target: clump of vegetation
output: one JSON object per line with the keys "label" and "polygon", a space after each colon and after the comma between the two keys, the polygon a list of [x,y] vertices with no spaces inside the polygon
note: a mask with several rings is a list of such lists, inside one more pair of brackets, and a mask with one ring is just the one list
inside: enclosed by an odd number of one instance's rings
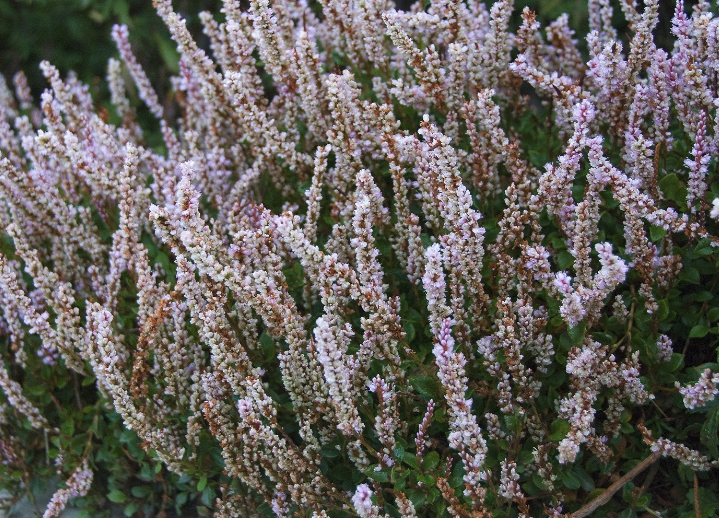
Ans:
{"label": "clump of vegetation", "polygon": [[[512,33],[513,1],[438,0],[398,12],[385,0],[300,2],[252,0],[248,9],[226,0],[219,15],[200,13],[212,57],[200,48],[168,0],[155,0],[155,7],[169,29],[180,57],[170,105],[161,101],[131,47],[127,26],[112,29],[121,60],[110,60],[107,80],[115,113],[97,109],[86,85],[44,61],[41,68],[50,85],[36,106],[23,75],[0,83],[0,337],[0,484],[9,494],[7,506],[57,474],[65,481],[43,514],[58,517],[70,501],[88,516],[105,516],[114,502],[129,516],[466,517],[565,516],[716,516],[718,451],[719,217],[716,122],[719,84],[719,22],[705,1],[686,12],[680,0],[672,17],[673,49],[654,44],[658,0],[619,3],[629,34],[619,36],[609,0],[589,0],[588,57],[583,57],[565,14],[543,28],[528,8]],[[128,78],[160,129],[161,145],[145,134],[128,94]]]}

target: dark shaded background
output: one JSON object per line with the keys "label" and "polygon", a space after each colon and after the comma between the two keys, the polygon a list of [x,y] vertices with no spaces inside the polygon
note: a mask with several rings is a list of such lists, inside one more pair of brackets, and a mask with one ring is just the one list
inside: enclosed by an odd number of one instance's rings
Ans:
{"label": "dark shaded background", "polygon": [[[164,91],[169,76],[177,70],[177,54],[173,43],[162,21],[153,9],[151,0],[0,0],[0,71],[9,83],[17,71],[22,70],[27,74],[33,93],[37,96],[47,85],[38,67],[40,61],[47,60],[57,67],[63,76],[73,69],[82,81],[93,86],[94,94],[104,98],[107,92],[104,86],[108,59],[118,55],[110,34],[113,23],[124,23],[130,27],[130,38],[137,57],[160,92]],[[174,8],[187,17],[190,30],[197,36],[201,36],[201,27],[197,14],[204,10],[219,12],[222,0],[175,0]]]}
{"label": "dark shaded background", "polygon": [[[176,70],[177,60],[175,46],[162,22],[153,9],[151,0],[0,0],[0,71],[8,82],[19,69],[25,71],[34,94],[38,95],[47,86],[38,68],[39,62],[44,59],[49,60],[64,74],[73,69],[84,82],[93,86],[93,95],[99,100],[108,98],[104,84],[108,57],[118,56],[109,33],[113,23],[129,24],[131,41],[138,57],[159,93],[167,91],[168,77]],[[515,2],[515,26],[520,22],[519,14],[525,5],[536,11],[543,26],[565,12],[569,14],[571,27],[581,36],[587,33],[587,0],[521,0]],[[222,0],[174,0],[175,9],[188,19],[188,27],[204,47],[197,13],[203,10],[219,13]],[[660,1],[661,15],[656,34],[658,45],[665,47],[671,46],[670,23],[675,1]],[[620,27],[623,15],[615,1],[615,20]],[[400,8],[407,8],[413,0],[397,0]],[[687,1],[688,10],[695,1]]]}

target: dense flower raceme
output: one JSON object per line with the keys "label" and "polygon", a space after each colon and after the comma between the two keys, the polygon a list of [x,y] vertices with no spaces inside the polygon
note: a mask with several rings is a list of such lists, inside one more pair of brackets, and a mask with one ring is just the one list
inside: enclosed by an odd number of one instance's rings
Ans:
{"label": "dense flower raceme", "polygon": [[[588,59],[583,58],[564,15],[542,30],[533,12],[525,8],[516,34],[510,33],[513,1],[435,0],[398,12],[387,2],[252,0],[245,11],[237,0],[224,0],[221,15],[201,14],[211,53],[199,47],[169,0],[154,0],[180,52],[179,75],[171,81],[182,116],[171,121],[133,51],[126,26],[112,31],[121,57],[107,66],[114,113],[96,110],[88,88],[45,62],[40,66],[50,84],[35,107],[21,74],[12,90],[0,81],[0,332],[3,342],[0,382],[0,441],[4,473],[29,473],[22,452],[48,450],[67,483],[52,499],[45,516],[57,516],[72,497],[92,498],[93,470],[106,470],[99,422],[118,418],[147,454],[170,470],[161,480],[196,480],[204,502],[219,516],[516,516],[561,515],[587,504],[594,488],[605,488],[630,463],[660,452],[665,477],[682,465],[701,472],[717,466],[716,402],[719,365],[681,370],[681,360],[711,351],[710,327],[719,317],[714,291],[697,291],[702,276],[710,290],[718,217],[716,164],[719,61],[719,20],[702,0],[688,14],[679,0],[671,25],[676,42],[669,52],[653,43],[659,2],[621,2],[628,39],[620,39],[608,0],[589,0]],[[162,150],[148,147],[132,91],[159,122]],[[64,424],[65,405],[76,405],[86,418],[79,448]],[[29,481],[20,474],[9,487],[22,493]],[[671,436],[690,421],[703,431]],[[681,307],[696,302],[696,316]]]}

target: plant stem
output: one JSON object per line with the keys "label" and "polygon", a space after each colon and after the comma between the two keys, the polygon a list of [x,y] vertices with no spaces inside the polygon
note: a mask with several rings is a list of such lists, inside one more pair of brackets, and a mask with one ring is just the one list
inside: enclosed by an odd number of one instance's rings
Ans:
{"label": "plant stem", "polygon": [[594,499],[576,512],[572,514],[572,518],[584,518],[590,515],[600,507],[608,502],[617,491],[661,457],[661,452],[654,452],[645,459]]}

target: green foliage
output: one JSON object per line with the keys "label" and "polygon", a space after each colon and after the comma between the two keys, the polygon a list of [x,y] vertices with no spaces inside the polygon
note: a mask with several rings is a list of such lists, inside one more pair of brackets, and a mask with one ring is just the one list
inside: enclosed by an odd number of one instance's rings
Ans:
{"label": "green foliage", "polygon": [[[125,24],[129,26],[133,47],[143,50],[136,54],[161,97],[169,90],[169,77],[177,72],[178,55],[167,29],[153,8],[151,0],[0,0],[0,73],[9,79],[20,70],[26,74],[31,89],[36,97],[48,86],[38,67],[40,62],[45,59],[58,68],[63,75],[73,70],[83,83],[90,85],[92,94],[99,104],[108,106],[109,96],[105,81],[108,59],[117,56],[117,50],[110,34],[113,24]],[[220,0],[199,0],[179,5],[188,18],[189,26],[193,33],[201,37],[201,26],[196,14],[203,10],[218,12],[221,5]],[[144,112],[144,108],[139,106],[143,123],[150,125],[154,122]],[[199,38],[203,45],[207,42]]]}

